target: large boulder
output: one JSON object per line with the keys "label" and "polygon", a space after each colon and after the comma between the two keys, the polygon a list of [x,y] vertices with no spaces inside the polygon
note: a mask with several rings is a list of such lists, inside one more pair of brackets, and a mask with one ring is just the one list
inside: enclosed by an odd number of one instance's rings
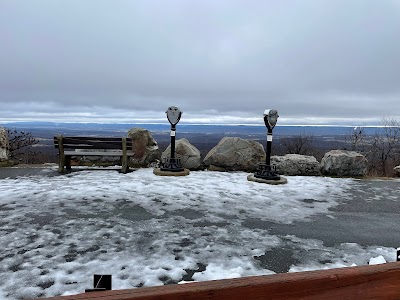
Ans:
{"label": "large boulder", "polygon": [[314,156],[310,156],[295,154],[288,154],[284,156],[271,156],[271,165],[276,166],[276,170],[278,174],[295,176],[295,175],[308,176],[316,176],[320,175],[320,164]]}
{"label": "large boulder", "polygon": [[205,165],[210,167],[210,169],[225,171],[241,171],[254,172],[257,168],[259,163],[265,161],[265,152],[262,145],[256,141],[243,139],[236,137],[224,137],[206,156],[203,161]]}
{"label": "large boulder", "polygon": [[160,159],[161,155],[161,151],[160,151],[157,143],[148,130],[141,128],[133,128],[128,131],[128,138],[132,138],[134,155],[130,160],[130,165],[137,167],[147,167],[152,163]]}
{"label": "large boulder", "polygon": [[[187,139],[183,138],[176,141],[175,147],[175,151],[176,157],[181,159],[182,166],[187,169],[192,170],[196,170],[200,168],[201,164],[201,158],[200,151],[194,146],[187,140]],[[169,158],[171,154],[171,145],[169,145],[165,151],[161,154],[161,159]]]}
{"label": "large boulder", "polygon": [[365,176],[367,171],[367,159],[363,155],[359,153],[354,151],[340,150],[333,150],[326,153],[322,159],[321,164],[321,170],[322,174],[326,175],[337,176],[354,176],[356,177]]}
{"label": "large boulder", "polygon": [[9,158],[9,144],[8,135],[6,130],[4,127],[0,127],[0,162],[5,161],[7,161]]}

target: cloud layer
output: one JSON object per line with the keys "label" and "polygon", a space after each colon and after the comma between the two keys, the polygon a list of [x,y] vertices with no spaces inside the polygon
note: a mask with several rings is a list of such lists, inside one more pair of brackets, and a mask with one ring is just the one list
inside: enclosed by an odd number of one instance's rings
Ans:
{"label": "cloud layer", "polygon": [[337,123],[374,122],[384,116],[400,117],[400,4],[399,0],[275,1],[122,1],[114,2],[99,0],[73,1],[39,1],[5,0],[0,3],[0,33],[2,44],[0,51],[0,119],[34,119],[38,120],[60,118],[68,121],[164,121],[164,110],[171,105],[179,106],[185,113],[182,122],[262,123],[261,116],[265,108],[277,108],[284,123]]}

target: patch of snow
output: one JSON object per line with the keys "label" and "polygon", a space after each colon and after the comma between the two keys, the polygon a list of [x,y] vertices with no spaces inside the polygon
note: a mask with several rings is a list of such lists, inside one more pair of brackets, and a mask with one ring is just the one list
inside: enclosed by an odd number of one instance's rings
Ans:
{"label": "patch of snow", "polygon": [[373,265],[382,264],[386,263],[386,262],[385,258],[381,255],[377,256],[379,257],[374,257],[370,258],[369,263],[369,265]]}
{"label": "patch of snow", "polygon": [[[246,173],[193,172],[187,177],[158,177],[152,174],[152,169],[141,169],[128,174],[105,170],[76,172],[61,176],[45,177],[45,175],[0,180],[0,260],[0,298],[9,299],[44,297],[82,293],[85,288],[92,288],[93,274],[112,274],[113,290],[194,280],[207,280],[274,273],[254,258],[266,254],[269,250],[290,245],[298,263],[291,267],[290,271],[346,266],[352,263],[366,264],[370,257],[381,255],[390,261],[391,248],[363,247],[356,244],[343,244],[335,248],[324,247],[321,241],[301,239],[293,236],[276,236],[269,234],[268,229],[250,229],[242,225],[245,220],[253,219],[280,224],[287,224],[300,220],[305,221],[318,214],[331,214],[329,209],[346,200],[346,193],[356,182],[352,179],[340,179],[316,177],[288,177],[288,184],[277,186],[248,182]],[[300,249],[303,255],[296,257]],[[316,200],[311,203],[307,199]]]}
{"label": "patch of snow", "polygon": [[193,279],[197,281],[213,280],[224,279],[236,278],[241,277],[245,274],[245,270],[240,266],[236,267],[228,267],[220,264],[212,263],[207,266],[206,270],[200,273],[198,273],[194,274]]}

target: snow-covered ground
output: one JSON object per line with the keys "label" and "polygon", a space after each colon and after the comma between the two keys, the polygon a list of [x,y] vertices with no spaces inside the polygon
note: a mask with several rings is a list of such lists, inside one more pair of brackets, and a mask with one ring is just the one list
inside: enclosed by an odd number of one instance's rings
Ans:
{"label": "snow-covered ground", "polygon": [[[113,289],[118,289],[174,283],[193,280],[199,281],[274,273],[282,265],[287,265],[287,271],[299,271],[367,264],[370,258],[382,255],[388,261],[395,261],[395,248],[378,245],[358,245],[351,240],[328,247],[321,240],[304,238],[286,234],[271,234],[270,228],[253,228],[243,225],[250,220],[256,220],[277,227],[301,221],[313,226],[313,217],[322,215],[335,219],[333,208],[347,201],[354,190],[362,189],[363,181],[350,179],[338,179],[319,177],[288,177],[288,185],[273,186],[246,181],[247,173],[224,173],[204,171],[194,172],[185,177],[156,177],[150,169],[141,169],[128,174],[121,174],[115,171],[80,171],[61,176],[46,176],[55,170],[47,169],[36,176],[1,179],[0,187],[0,298],[16,299],[81,293],[92,286],[93,274],[113,274]],[[400,199],[399,189],[388,190],[383,185],[368,189],[372,192],[365,195],[367,201],[379,201],[383,198],[396,202]]]}

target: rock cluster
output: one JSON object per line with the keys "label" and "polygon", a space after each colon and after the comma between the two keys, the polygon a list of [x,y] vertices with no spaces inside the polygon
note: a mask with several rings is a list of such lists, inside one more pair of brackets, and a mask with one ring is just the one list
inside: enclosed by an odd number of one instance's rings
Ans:
{"label": "rock cluster", "polygon": [[[321,174],[331,176],[338,176],[361,177],[366,175],[367,169],[367,159],[361,154],[353,151],[339,150],[333,150],[326,153],[320,164],[314,156],[310,156],[295,154],[289,154],[282,156],[271,156],[271,165],[275,166],[278,174],[294,176],[298,175],[303,176],[317,176]],[[237,137],[225,137],[213,148],[209,152],[204,159],[203,163],[209,170],[222,171],[238,171],[253,172],[257,169],[258,164],[265,161],[265,152],[262,145],[255,141],[242,139]],[[397,171],[400,177],[400,165]]]}
{"label": "rock cluster", "polygon": [[[175,146],[175,156],[181,159],[182,166],[186,169],[191,170],[198,170],[206,167],[210,170],[221,171],[234,171],[255,172],[258,168],[259,164],[265,162],[265,154],[264,147],[258,142],[237,137],[224,137],[217,145],[210,150],[202,162],[200,151],[185,138],[177,140]],[[282,156],[271,156],[271,165],[276,167],[277,173],[281,175],[298,176],[319,176],[317,175],[360,177],[365,176],[367,171],[367,159],[361,154],[353,151],[339,150],[333,150],[326,153],[320,164],[314,156],[310,156],[295,154],[289,154]],[[171,145],[161,154],[157,143],[148,130],[140,128],[129,129],[128,138],[132,139],[134,156],[130,158],[130,166],[137,167],[157,167],[160,160],[165,158],[170,157]],[[0,127],[0,161],[7,159],[7,137],[4,129]],[[88,157],[87,160],[94,161],[108,162],[110,158],[106,157]],[[395,175],[400,176],[400,165],[394,169]]]}

